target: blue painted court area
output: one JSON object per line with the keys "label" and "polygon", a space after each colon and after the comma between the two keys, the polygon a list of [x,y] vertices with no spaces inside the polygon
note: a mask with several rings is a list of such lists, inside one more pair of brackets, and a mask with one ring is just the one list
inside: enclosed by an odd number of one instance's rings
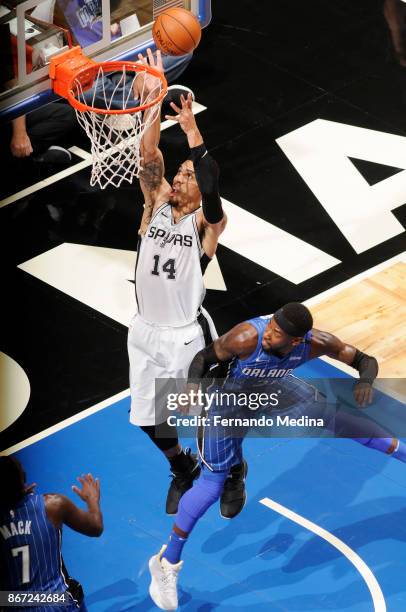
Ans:
{"label": "blue painted court area", "polygon": [[[321,439],[249,439],[245,441],[245,453],[250,468],[247,484],[249,500],[242,514],[231,522],[219,517],[218,507],[213,507],[196,527],[184,552],[185,563],[180,575],[181,610],[201,612],[252,611],[290,611],[294,612],[339,610],[365,612],[375,610],[372,598],[364,579],[350,560],[320,536],[260,503],[262,498],[269,498],[325,529],[350,547],[367,565],[382,591],[388,612],[406,611],[406,465],[348,440]],[[147,561],[167,539],[173,519],[164,515],[164,502],[169,482],[167,464],[142,432],[128,423],[129,400],[125,399],[21,451],[18,456],[28,468],[28,480],[38,482],[40,492],[60,492],[75,497],[70,488],[78,474],[89,471],[101,478],[105,531],[101,539],[88,539],[64,528],[64,559],[71,574],[83,583],[90,612],[143,611],[156,609],[148,595],[149,578]],[[311,365],[317,375],[340,375],[335,369],[321,362]]]}

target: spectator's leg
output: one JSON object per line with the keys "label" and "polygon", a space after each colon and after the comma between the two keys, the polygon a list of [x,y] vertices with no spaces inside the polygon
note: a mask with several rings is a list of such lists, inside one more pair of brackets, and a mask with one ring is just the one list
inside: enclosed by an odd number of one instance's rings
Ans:
{"label": "spectator's leg", "polygon": [[43,153],[52,145],[63,146],[67,144],[69,135],[73,130],[77,123],[75,112],[73,108],[68,104],[59,102],[46,105],[28,114],[26,118],[27,131],[30,138],[34,152],[33,156]]}

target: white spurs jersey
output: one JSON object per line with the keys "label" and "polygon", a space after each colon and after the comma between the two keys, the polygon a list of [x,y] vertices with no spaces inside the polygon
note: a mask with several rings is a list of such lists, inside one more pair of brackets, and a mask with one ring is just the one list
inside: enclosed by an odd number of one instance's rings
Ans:
{"label": "white spurs jersey", "polygon": [[203,276],[205,268],[210,260],[204,252],[199,237],[196,219],[196,211],[185,216],[175,224],[173,221],[171,205],[165,202],[156,212],[152,218],[145,234],[140,238],[135,273],[135,287],[138,311],[144,319],[152,323],[177,327],[186,325],[196,320],[205,295]]}

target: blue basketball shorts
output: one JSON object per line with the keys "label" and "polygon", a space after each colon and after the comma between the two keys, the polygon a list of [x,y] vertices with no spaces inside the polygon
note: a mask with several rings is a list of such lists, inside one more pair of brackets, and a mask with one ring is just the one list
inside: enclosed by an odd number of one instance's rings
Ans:
{"label": "blue basketball shorts", "polygon": [[[267,393],[273,390],[278,394],[279,399],[277,405],[267,405],[254,410],[249,407],[241,407],[241,395],[234,384],[210,388],[209,393],[214,393],[222,400],[213,403],[205,415],[207,417],[205,426],[199,428],[197,438],[200,462],[213,471],[224,471],[242,462],[243,456],[243,440],[251,430],[253,435],[260,437],[275,435],[274,427],[253,430],[253,425],[239,424],[244,420],[263,417],[272,417],[273,422],[277,422],[277,417],[283,417],[288,415],[290,419],[297,419],[304,415],[314,418],[322,418],[326,427],[331,428],[335,413],[331,406],[326,402],[326,398],[313,386],[292,375],[288,375],[282,379],[276,379],[266,384]],[[280,437],[289,437],[292,432],[287,428],[276,433]],[[305,428],[299,435],[315,435]],[[249,394],[246,388],[244,393]],[[226,392],[229,397],[225,397]]]}

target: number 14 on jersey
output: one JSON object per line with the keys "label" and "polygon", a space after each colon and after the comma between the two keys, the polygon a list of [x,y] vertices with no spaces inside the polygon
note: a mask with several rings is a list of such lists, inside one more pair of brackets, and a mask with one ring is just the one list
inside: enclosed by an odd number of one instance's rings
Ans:
{"label": "number 14 on jersey", "polygon": [[175,259],[169,259],[163,264],[161,268],[161,272],[160,271],[160,255],[154,255],[154,266],[151,272],[154,275],[159,276],[160,274],[162,272],[167,274],[167,278],[171,280],[175,279],[176,277],[175,263]]}

